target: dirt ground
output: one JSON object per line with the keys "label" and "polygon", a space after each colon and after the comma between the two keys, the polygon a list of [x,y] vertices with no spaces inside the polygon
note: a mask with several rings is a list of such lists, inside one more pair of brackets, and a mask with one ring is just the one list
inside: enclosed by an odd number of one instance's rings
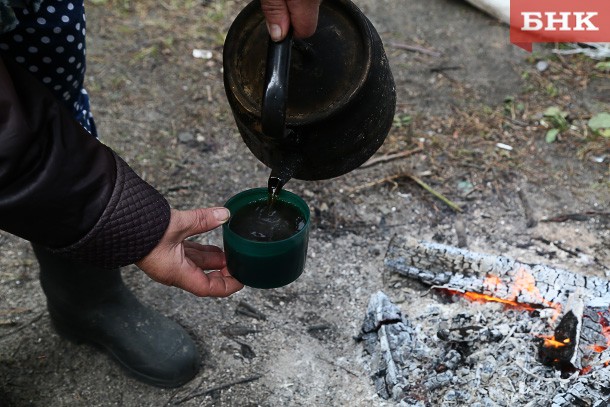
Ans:
{"label": "dirt ground", "polygon": [[[353,338],[358,334],[370,295],[382,289],[409,314],[420,294],[384,272],[383,259],[389,240],[397,233],[454,245],[465,244],[470,250],[510,256],[526,262],[547,264],[580,273],[607,277],[610,272],[610,142],[587,129],[586,122],[593,114],[610,111],[610,74],[595,68],[597,62],[581,56],[557,56],[550,46],[537,46],[531,55],[509,44],[508,28],[459,0],[355,0],[377,28],[384,41],[396,81],[398,102],[395,125],[377,156],[411,150],[405,157],[360,169],[334,180],[314,182],[292,181],[285,188],[304,196],[313,211],[313,223],[306,269],[299,281],[278,290],[245,289],[228,299],[204,299],[155,283],[134,267],[125,268],[123,276],[141,300],[181,323],[193,335],[204,357],[200,374],[182,389],[156,389],[136,382],[96,349],[62,340],[52,329],[37,278],[38,268],[28,243],[2,232],[0,236],[0,406],[390,406],[377,396],[363,362],[362,348]],[[114,148],[139,174],[164,193],[175,208],[218,206],[239,190],[265,185],[270,172],[251,155],[238,135],[224,92],[221,72],[223,36],[245,1],[197,0],[140,1],[118,0],[92,0],[88,5],[88,87],[102,141]],[[545,143],[545,110],[554,105],[568,113],[567,124],[554,143]],[[462,212],[455,211],[413,180],[417,178],[462,208]],[[240,313],[244,302],[262,312],[264,320]],[[417,45],[441,55],[406,51],[396,44]],[[221,245],[220,233],[216,230],[199,240]],[[212,51],[212,59],[193,58],[193,48]],[[541,60],[548,66],[542,71],[536,67]]]}

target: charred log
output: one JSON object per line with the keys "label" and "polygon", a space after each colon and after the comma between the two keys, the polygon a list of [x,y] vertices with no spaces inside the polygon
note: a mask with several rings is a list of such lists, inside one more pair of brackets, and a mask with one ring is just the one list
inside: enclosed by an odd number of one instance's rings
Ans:
{"label": "charred log", "polygon": [[374,382],[377,393],[384,399],[388,399],[402,393],[407,386],[408,380],[408,373],[405,369],[413,352],[416,341],[416,333],[410,322],[402,316],[400,309],[390,301],[384,293],[378,292],[371,297],[358,340],[363,342],[365,352],[371,356],[371,376]]}
{"label": "charred log", "polygon": [[596,277],[585,276],[565,270],[542,265],[532,265],[520,262],[505,256],[497,256],[479,253],[455,247],[432,242],[420,241],[406,237],[396,236],[391,240],[385,259],[385,265],[390,270],[430,286],[440,286],[484,294],[501,299],[546,307],[566,302],[570,294],[582,288],[586,301],[594,301],[598,307],[603,303],[606,308],[610,305],[610,282]]}

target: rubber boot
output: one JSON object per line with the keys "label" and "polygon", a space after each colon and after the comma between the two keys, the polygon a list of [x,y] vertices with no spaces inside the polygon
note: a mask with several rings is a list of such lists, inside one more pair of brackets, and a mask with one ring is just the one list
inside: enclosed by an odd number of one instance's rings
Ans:
{"label": "rubber boot", "polygon": [[60,335],[78,343],[91,343],[104,349],[136,378],[145,383],[160,387],[178,387],[188,382],[197,374],[200,364],[200,357],[193,341],[181,326],[140,303],[124,284],[119,270],[105,270],[76,263],[54,255],[36,245],[32,245],[40,266],[40,279],[43,290],[46,295],[48,308],[53,325]]}

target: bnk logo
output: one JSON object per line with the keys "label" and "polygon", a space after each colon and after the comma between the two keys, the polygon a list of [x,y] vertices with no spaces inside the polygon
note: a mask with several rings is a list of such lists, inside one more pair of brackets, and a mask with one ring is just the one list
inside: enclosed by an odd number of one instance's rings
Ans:
{"label": "bnk logo", "polygon": [[599,31],[599,28],[591,22],[591,18],[597,16],[599,12],[544,12],[544,18],[541,12],[522,12],[524,23],[522,30],[527,31],[538,31],[543,30],[550,31],[554,31],[558,30],[563,31]]}
{"label": "bnk logo", "polygon": [[610,0],[511,0],[510,32],[511,42],[531,52],[533,42],[610,42]]}

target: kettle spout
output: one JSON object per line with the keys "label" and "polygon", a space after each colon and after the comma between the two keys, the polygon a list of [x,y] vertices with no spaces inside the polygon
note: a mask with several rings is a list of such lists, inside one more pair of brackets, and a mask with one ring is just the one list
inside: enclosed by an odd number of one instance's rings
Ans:
{"label": "kettle spout", "polygon": [[278,196],[284,185],[291,179],[293,174],[300,168],[302,161],[301,157],[288,153],[282,157],[280,165],[273,168],[268,180],[268,190],[270,198],[273,199]]}

